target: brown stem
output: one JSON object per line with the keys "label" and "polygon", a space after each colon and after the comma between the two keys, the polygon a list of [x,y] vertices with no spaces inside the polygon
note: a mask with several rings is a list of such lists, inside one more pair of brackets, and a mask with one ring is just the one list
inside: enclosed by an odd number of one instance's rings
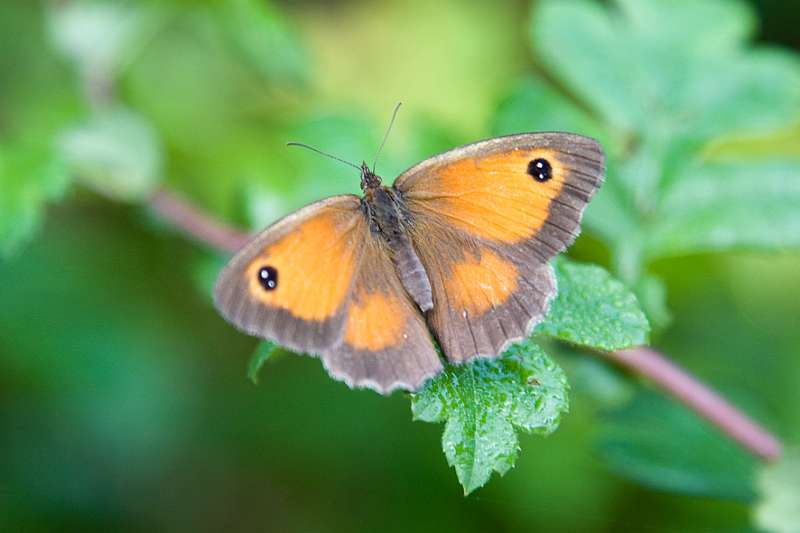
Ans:
{"label": "brown stem", "polygon": [[150,200],[150,207],[161,216],[195,240],[224,252],[232,253],[237,251],[250,239],[247,234],[212,218],[169,191],[162,189],[154,193]]}
{"label": "brown stem", "polygon": [[647,378],[664,391],[680,401],[711,423],[750,452],[764,460],[772,461],[778,459],[782,452],[782,445],[778,439],[745,415],[703,383],[680,368],[659,353],[646,347],[637,348],[602,354],[612,361],[636,374]]}
{"label": "brown stem", "polygon": [[[641,347],[604,354],[602,356],[648,380],[707,420],[754,455],[769,461],[778,459],[782,452],[782,445],[778,439],[722,398],[707,386],[678,367],[661,354],[649,348]],[[151,197],[151,207],[163,217],[197,241],[226,252],[234,252],[240,249],[248,239],[248,235],[210,217],[168,191],[160,190]]]}

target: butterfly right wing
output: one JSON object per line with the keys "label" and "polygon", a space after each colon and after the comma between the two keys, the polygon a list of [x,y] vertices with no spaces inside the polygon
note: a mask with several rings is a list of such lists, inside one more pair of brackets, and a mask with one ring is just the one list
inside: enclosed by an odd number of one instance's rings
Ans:
{"label": "butterfly right wing", "polygon": [[[326,199],[308,206],[288,216],[260,233],[231,260],[219,276],[214,293],[216,307],[227,320],[246,333],[274,341],[293,350],[318,354],[337,344],[341,337],[352,286],[360,262],[364,244],[363,236],[367,221],[360,207],[360,199],[352,195],[343,195]],[[274,288],[267,285],[268,279],[260,279],[261,269],[274,269]]]}
{"label": "butterfly right wing", "polygon": [[431,282],[434,306],[427,317],[446,357],[452,362],[466,362],[478,357],[493,357],[502,353],[509,344],[526,337],[543,317],[556,290],[554,275],[548,261],[566,248],[577,236],[583,211],[602,181],[605,166],[602,148],[595,140],[574,134],[560,133],[529,133],[491,139],[451,150],[422,162],[401,175],[394,184],[409,214],[412,241]]}

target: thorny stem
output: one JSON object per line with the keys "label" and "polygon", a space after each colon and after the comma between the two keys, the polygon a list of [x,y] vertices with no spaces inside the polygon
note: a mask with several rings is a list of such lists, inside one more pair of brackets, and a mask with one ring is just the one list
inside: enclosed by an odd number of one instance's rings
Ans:
{"label": "thorny stem", "polygon": [[[776,461],[781,455],[783,446],[778,439],[724,399],[709,387],[670,361],[663,355],[646,346],[613,352],[592,352],[650,381],[665,392],[711,423],[750,453],[766,461]],[[241,248],[249,238],[247,234],[215,220],[167,190],[162,189],[151,196],[150,205],[157,213],[197,241],[224,252],[233,252]]]}

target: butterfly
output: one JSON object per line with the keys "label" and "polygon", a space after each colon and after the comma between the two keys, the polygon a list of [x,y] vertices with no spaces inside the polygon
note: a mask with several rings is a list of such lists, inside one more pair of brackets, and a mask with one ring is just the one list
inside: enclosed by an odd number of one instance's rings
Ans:
{"label": "butterfly", "polygon": [[327,198],[294,212],[261,232],[231,259],[218,278],[214,293],[216,307],[228,321],[248,334],[272,340],[295,351],[318,355],[331,376],[353,387],[367,387],[386,394],[396,389],[416,390],[444,368],[434,343],[449,363],[459,364],[500,355],[510,344],[527,337],[543,318],[557,290],[550,260],[569,246],[577,236],[584,209],[602,182],[605,166],[603,151],[595,139],[568,133],[524,133],[480,141],[433,156],[403,172],[389,188],[365,162],[359,167],[363,196],[343,195]]}

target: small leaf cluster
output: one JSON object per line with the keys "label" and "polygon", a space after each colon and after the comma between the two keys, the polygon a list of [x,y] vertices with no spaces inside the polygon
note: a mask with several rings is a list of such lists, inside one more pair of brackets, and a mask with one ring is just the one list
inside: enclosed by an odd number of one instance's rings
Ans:
{"label": "small leaf cluster", "polygon": [[620,349],[646,343],[650,325],[632,293],[599,266],[580,264],[563,259],[555,262],[559,292],[545,320],[537,328],[534,337],[510,348],[500,358],[491,361],[481,360],[465,365],[447,365],[444,373],[431,380],[420,392],[412,395],[412,409],[415,419],[430,422],[444,422],[443,447],[449,464],[454,467],[465,492],[469,493],[485,484],[493,471],[504,474],[513,466],[519,449],[519,443],[515,429],[546,435],[556,430],[562,414],[568,411],[568,387],[565,375],[537,342],[538,338],[548,337],[598,350]]}

